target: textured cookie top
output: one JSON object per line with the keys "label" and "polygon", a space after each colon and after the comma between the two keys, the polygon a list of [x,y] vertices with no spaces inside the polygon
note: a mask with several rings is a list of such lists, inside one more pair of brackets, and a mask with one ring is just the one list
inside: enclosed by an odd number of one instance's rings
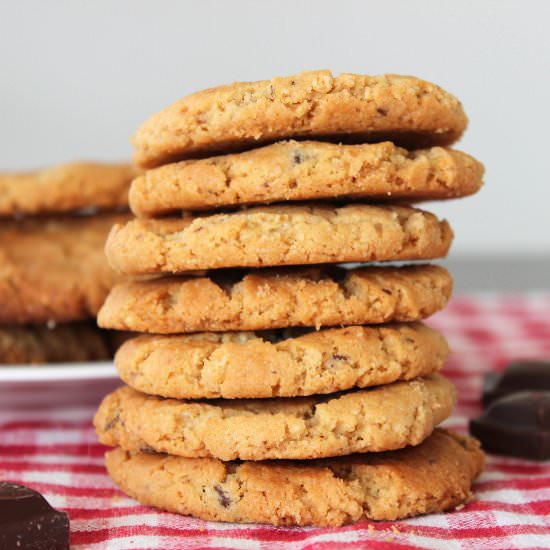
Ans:
{"label": "textured cookie top", "polygon": [[445,306],[452,292],[452,279],[447,270],[440,266],[418,265],[402,267],[371,267],[346,270],[332,267],[294,268],[248,271],[223,271],[205,276],[174,278],[144,281],[122,282],[113,288],[98,315],[99,325],[105,328],[166,334],[205,331],[260,330],[300,326],[313,327],[381,323],[392,321],[412,321],[426,318]]}
{"label": "textured cookie top", "polygon": [[106,331],[102,331],[93,324],[89,323],[69,323],[50,328],[46,326],[0,326],[0,364],[28,364],[91,361],[112,358],[111,348],[106,337]]}
{"label": "textured cookie top", "polygon": [[132,453],[117,449],[106,453],[106,463],[109,474],[122,490],[142,503],[172,512],[218,521],[256,523],[292,526],[299,525],[338,526],[362,520],[392,520],[453,509],[471,499],[471,484],[483,468],[484,456],[476,439],[438,429],[420,445],[390,452],[363,454],[331,459],[323,459],[304,462],[280,461],[229,463],[207,458],[186,458],[138,452]]}
{"label": "textured cookie top", "polygon": [[448,223],[437,219],[433,214],[409,207],[354,204],[343,206],[321,205],[277,205],[251,208],[229,213],[198,217],[155,219],[135,219],[123,225],[114,226],[107,241],[106,254],[112,266],[124,274],[182,273],[187,271],[234,267],[257,267],[330,263],[423,259],[439,258],[446,255],[452,241],[453,233]]}
{"label": "textured cookie top", "polygon": [[163,336],[140,336],[126,342],[117,353],[115,363],[122,379],[133,388],[144,393],[176,398],[257,398],[302,396],[331,393],[352,388],[387,384],[400,379],[408,380],[420,376],[432,374],[442,368],[449,352],[445,339],[435,331],[418,322],[377,327],[356,326],[318,331],[286,330],[262,332],[200,333],[191,335]]}
{"label": "textured cookie top", "polygon": [[128,387],[122,387],[106,397],[102,403],[93,421],[101,443],[133,451],[149,450],[187,457],[214,457],[223,460],[304,459],[343,455],[352,453],[390,450],[418,444],[428,437],[436,426],[450,415],[455,401],[454,389],[449,381],[439,375],[336,395],[288,398],[239,400],[183,401],[147,396]]}
{"label": "textured cookie top", "polygon": [[66,212],[89,208],[104,210],[128,207],[128,191],[132,180],[138,173],[137,169],[129,164],[107,164],[78,162],[78,163],[65,164],[31,172],[0,173],[0,216],[9,216],[22,214],[30,215]]}
{"label": "textured cookie top", "polygon": [[431,200],[452,198],[472,194],[481,187],[484,166],[466,153],[437,147],[410,152],[389,142],[357,145],[346,145],[307,141],[286,141],[240,153],[178,162],[147,171],[133,182],[130,191],[130,202],[133,212],[140,217],[152,217],[181,210],[215,209],[234,205],[341,198],[367,198],[372,201],[393,200]]}
{"label": "textured cookie top", "polygon": [[150,118],[138,130],[132,141],[135,148],[134,159],[138,165],[148,168],[174,160],[250,146],[286,138],[322,136],[340,140],[350,138],[356,141],[382,141],[387,139],[417,148],[430,145],[447,145],[458,139],[466,128],[467,119],[460,103],[456,98],[436,85],[414,77],[394,75],[373,76],[349,74],[332,75],[329,70],[305,72],[291,76],[256,82],[241,82],[205,90],[183,98]]}
{"label": "textured cookie top", "polygon": [[104,242],[113,223],[122,223],[130,217],[126,214],[106,214],[97,216],[42,218],[0,222],[0,324],[25,323],[43,323],[49,321],[63,322],[95,317],[109,290],[120,279],[109,266],[104,255]]}

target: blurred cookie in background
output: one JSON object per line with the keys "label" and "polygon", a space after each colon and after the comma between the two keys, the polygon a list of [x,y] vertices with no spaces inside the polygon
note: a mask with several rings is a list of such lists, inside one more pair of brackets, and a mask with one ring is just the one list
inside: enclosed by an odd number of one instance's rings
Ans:
{"label": "blurred cookie in background", "polygon": [[0,363],[9,364],[29,364],[54,363],[105,360],[111,357],[112,351],[107,336],[107,331],[103,331],[94,326],[92,322],[77,322],[73,323],[63,324],[50,328],[46,325],[10,326],[0,327]]}
{"label": "blurred cookie in background", "polygon": [[2,306],[0,313],[0,324],[62,322],[95,318],[98,310],[110,289],[120,278],[109,266],[103,252],[104,244],[111,227],[115,224],[128,219],[128,214],[113,213],[99,215],[28,218],[20,220],[0,221],[0,302]]}
{"label": "blurred cookie in background", "polygon": [[0,364],[30,364],[103,360],[111,358],[116,348],[110,340],[108,331],[102,331],[96,326],[95,317],[109,290],[121,278],[110,267],[104,255],[104,243],[112,225],[128,220],[128,189],[137,170],[130,164],[72,163],[32,172],[0,174],[0,317]]}
{"label": "blurred cookie in background", "polygon": [[120,209],[126,209],[128,204],[128,190],[132,179],[138,175],[138,170],[129,163],[109,164],[86,162],[74,162],[34,171],[20,172],[0,173],[0,216],[4,217],[72,212],[91,209],[104,211]]}

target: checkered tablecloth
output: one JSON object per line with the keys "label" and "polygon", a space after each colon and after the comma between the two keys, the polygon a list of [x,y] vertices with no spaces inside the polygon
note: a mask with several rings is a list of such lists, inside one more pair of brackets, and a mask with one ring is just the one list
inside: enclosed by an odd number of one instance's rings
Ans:
{"label": "checkered tablecloth", "polygon": [[[43,493],[54,506],[70,513],[73,548],[110,549],[242,548],[247,549],[323,549],[334,548],[405,549],[417,547],[439,549],[505,549],[550,548],[550,462],[540,463],[489,455],[486,469],[475,485],[475,500],[460,510],[398,522],[364,522],[339,529],[295,528],[211,523],[161,512],[140,505],[117,490],[107,476],[103,464],[103,447],[97,443],[91,424],[92,409],[72,409],[72,410],[0,412],[0,477],[29,485]],[[433,317],[428,323],[445,333],[454,351],[444,371],[457,385],[459,402],[456,413],[446,424],[457,430],[467,430],[467,418],[478,415],[481,377],[483,372],[501,369],[509,361],[518,358],[550,358],[550,293],[539,293],[519,296],[481,295],[455,298],[445,311]]]}

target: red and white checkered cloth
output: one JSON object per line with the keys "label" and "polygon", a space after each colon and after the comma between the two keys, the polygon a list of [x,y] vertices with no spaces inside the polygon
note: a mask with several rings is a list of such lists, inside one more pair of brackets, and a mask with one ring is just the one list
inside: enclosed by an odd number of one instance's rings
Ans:
{"label": "red and white checkered cloth", "polygon": [[[298,528],[275,528],[270,526],[211,523],[161,512],[139,505],[119,491],[109,479],[103,466],[103,447],[97,443],[91,424],[92,411],[88,409],[0,413],[0,478],[21,482],[43,493],[54,507],[67,511],[71,517],[72,548],[111,549],[241,548],[246,549],[326,549],[331,548],[407,549],[416,547],[438,549],[505,549],[550,548],[550,462],[540,463],[490,455],[485,471],[475,485],[475,500],[460,510],[445,514],[431,515],[400,522],[366,522],[338,529]],[[445,334],[455,352],[443,371],[457,384],[459,401],[456,413],[445,425],[463,431],[467,429],[467,419],[478,414],[482,372],[503,368],[507,362],[517,358],[550,358],[550,293],[514,296],[486,295],[455,298],[445,311],[433,317],[429,322]]]}

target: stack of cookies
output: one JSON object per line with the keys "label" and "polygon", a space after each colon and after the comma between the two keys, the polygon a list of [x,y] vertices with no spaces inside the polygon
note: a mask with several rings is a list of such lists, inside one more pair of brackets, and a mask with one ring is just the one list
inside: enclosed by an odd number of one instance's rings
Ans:
{"label": "stack of cookies", "polygon": [[74,163],[26,173],[0,173],[0,364],[49,363],[103,359],[111,357],[113,344],[107,333],[96,328],[95,317],[109,290],[120,277],[110,268],[103,254],[104,242],[112,225],[129,219],[129,215],[120,212],[128,207],[128,189],[137,172],[130,164],[113,165],[90,163]]}
{"label": "stack of cookies", "polygon": [[469,499],[471,484],[483,465],[483,456],[476,441],[435,427],[452,412],[455,396],[451,383],[438,373],[450,352],[443,337],[420,321],[444,307],[451,295],[452,279],[444,268],[423,263],[402,266],[368,265],[377,262],[430,259],[445,256],[453,238],[449,225],[431,214],[405,205],[410,201],[458,197],[474,193],[481,185],[483,166],[470,156],[444,147],[461,136],[467,121],[459,101],[439,87],[413,77],[341,75],[320,71],[253,83],[238,83],[189,95],[144,123],[134,139],[136,161],[146,171],[131,184],[130,204],[138,219],[113,227],[105,248],[111,264],[122,273],[141,278],[115,286],[99,314],[102,327],[146,333],[124,343],[114,362],[126,385],[105,398],[94,422],[101,441],[117,448],[107,453],[107,467],[112,478],[124,491],[144,504],[212,520],[299,525],[339,525],[365,518],[390,520],[453,508]]}

